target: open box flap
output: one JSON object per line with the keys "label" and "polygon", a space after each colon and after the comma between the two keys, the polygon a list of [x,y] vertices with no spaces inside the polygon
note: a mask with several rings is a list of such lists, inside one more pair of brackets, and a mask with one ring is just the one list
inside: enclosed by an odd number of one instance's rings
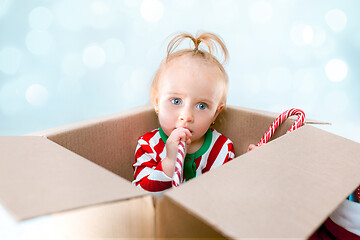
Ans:
{"label": "open box flap", "polygon": [[142,196],[146,193],[136,188],[129,182],[101,167],[43,137],[35,136],[7,137],[0,136],[0,143],[1,148],[0,155],[0,201],[9,212],[18,220],[22,220],[56,212],[77,208],[94,204],[108,202]]}
{"label": "open box flap", "polygon": [[187,212],[191,212],[195,217],[201,219],[225,236],[230,238],[249,237],[293,237],[306,238],[310,236],[332,212],[360,183],[360,144],[329,133],[311,126],[303,126],[301,128],[237,158],[221,167],[183,184],[179,188],[168,191],[160,202],[173,201]]}

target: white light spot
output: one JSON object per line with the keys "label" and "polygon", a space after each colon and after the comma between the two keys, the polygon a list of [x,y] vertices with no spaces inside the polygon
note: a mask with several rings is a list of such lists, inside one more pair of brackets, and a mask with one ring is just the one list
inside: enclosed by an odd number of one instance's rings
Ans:
{"label": "white light spot", "polygon": [[48,8],[44,7],[36,7],[38,8],[34,8],[30,13],[29,18],[29,24],[32,29],[37,30],[47,30],[51,24],[53,19],[53,17],[52,13]]}
{"label": "white light spot", "polygon": [[67,54],[63,59],[61,65],[62,71],[67,75],[71,77],[79,78],[83,76],[85,72],[85,67],[82,60],[82,56],[79,54]]}
{"label": "white light spot", "polygon": [[348,68],[345,62],[339,59],[333,59],[329,61],[326,66],[325,69],[326,74],[329,80],[335,82],[339,82],[343,80],[347,76]]}
{"label": "white light spot", "polygon": [[339,32],[343,30],[346,26],[347,22],[347,18],[346,14],[342,11],[338,9],[332,9],[334,10],[330,10],[325,16],[325,18],[326,22],[331,29],[336,32]]}
{"label": "white light spot", "polygon": [[303,30],[303,35],[302,33],[303,40],[306,44],[310,44],[313,40],[314,34],[313,30],[311,26],[305,26]]}
{"label": "white light spot", "polygon": [[[305,33],[309,34],[309,30],[304,30],[309,26],[302,24],[297,24],[293,26],[290,33],[291,39],[294,44],[300,46],[305,45],[306,43],[304,40],[304,33]],[[309,37],[308,35],[307,37]]]}
{"label": "white light spot", "polygon": [[32,30],[27,34],[26,39],[26,45],[29,51],[34,54],[41,55],[46,54],[48,51],[52,46],[53,42],[53,38],[51,34],[45,31]]}
{"label": "white light spot", "polygon": [[48,99],[48,92],[46,88],[39,84],[33,84],[27,89],[26,94],[26,99],[31,105],[38,106],[42,105],[46,103]]}
{"label": "white light spot", "polygon": [[19,68],[22,61],[22,53],[16,48],[10,47],[6,47],[0,51],[0,71],[1,71],[6,74],[10,75],[15,74],[17,73]]}
{"label": "white light spot", "polygon": [[118,63],[123,57],[125,52],[125,48],[123,43],[120,40],[112,38],[105,41],[104,46],[104,48],[106,56],[106,60],[110,63]]}
{"label": "white light spot", "polygon": [[262,23],[262,24],[270,21],[272,17],[273,13],[272,6],[268,3],[264,1],[258,1],[260,2],[256,2],[250,6],[249,13],[250,17],[252,21],[258,23]]}
{"label": "white light spot", "polygon": [[158,0],[144,0],[144,2],[142,3],[140,11],[141,15],[146,21],[151,22],[157,22],[162,18],[164,9],[163,4]]}
{"label": "white light spot", "polygon": [[109,9],[108,5],[101,1],[95,1],[91,3],[91,10],[96,14],[101,15],[106,14],[109,10]]}
{"label": "white light spot", "polygon": [[83,51],[83,53],[82,58],[85,65],[89,67],[96,68],[100,67],[104,65],[106,59],[106,55],[104,49],[97,45],[92,45],[88,47]]}
{"label": "white light spot", "polygon": [[315,47],[319,47],[323,45],[326,39],[326,34],[324,30],[320,27],[316,25],[312,27],[313,33],[313,38],[311,42],[311,46]]}
{"label": "white light spot", "polygon": [[95,28],[101,29],[106,28],[110,26],[114,23],[118,21],[120,15],[116,10],[112,4],[111,7],[106,3],[102,1],[95,1],[91,3],[89,12],[86,19],[87,23],[91,26]]}

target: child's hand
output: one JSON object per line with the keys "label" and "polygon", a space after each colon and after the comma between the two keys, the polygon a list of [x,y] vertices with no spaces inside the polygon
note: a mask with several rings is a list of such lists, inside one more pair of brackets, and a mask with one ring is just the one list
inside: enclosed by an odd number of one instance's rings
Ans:
{"label": "child's hand", "polygon": [[257,148],[257,146],[253,144],[250,144],[248,147],[247,153],[248,152],[256,148]]}
{"label": "child's hand", "polygon": [[192,135],[190,131],[188,129],[184,128],[178,128],[174,130],[173,131],[168,138],[166,144],[167,156],[168,158],[176,160],[176,158],[178,150],[178,146],[181,141],[185,142],[187,146],[191,144],[191,140],[190,139]]}
{"label": "child's hand", "polygon": [[188,129],[184,128],[177,128],[171,133],[166,142],[166,146],[167,156],[162,161],[162,167],[164,172],[167,176],[172,177],[174,172],[176,159],[178,150],[179,143],[182,141],[186,143],[187,146],[191,144],[191,140],[190,139],[192,135],[190,131]]}

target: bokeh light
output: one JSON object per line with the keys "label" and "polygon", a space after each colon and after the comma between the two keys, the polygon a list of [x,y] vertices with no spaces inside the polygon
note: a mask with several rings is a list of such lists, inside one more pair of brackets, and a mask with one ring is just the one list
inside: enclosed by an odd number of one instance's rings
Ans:
{"label": "bokeh light", "polygon": [[[360,102],[356,54],[360,46],[359,20],[355,1],[341,2],[335,5],[322,2],[299,1],[231,0],[218,1],[176,0],[172,1],[150,0],[80,0],[42,1],[30,0],[22,3],[12,0],[0,0],[0,115],[0,133],[5,134],[23,134],[126,109],[148,102],[150,82],[161,61],[166,55],[166,47],[173,32],[183,31],[191,33],[207,31],[216,33],[225,41],[230,57],[225,69],[229,73],[229,85],[228,104],[262,109],[282,111],[286,107],[304,107],[310,118],[328,121],[347,121],[342,125],[351,125],[360,118]],[[333,116],[324,101],[331,92],[340,102],[347,103],[346,109],[354,109],[352,118],[339,120],[338,116]],[[51,109],[57,109],[51,120],[47,118]],[[189,42],[185,41],[178,48],[188,47]],[[349,138],[360,139],[357,135],[353,134]],[[338,134],[342,131],[339,124]]]}
{"label": "bokeh light", "polygon": [[49,95],[48,90],[43,86],[39,84],[33,84],[27,89],[26,94],[26,99],[31,105],[38,106],[43,105],[47,102]]}
{"label": "bokeh light", "polygon": [[11,75],[16,74],[18,71],[22,61],[22,55],[21,51],[14,47],[6,47],[0,50],[0,71],[6,74]]}
{"label": "bokeh light", "polygon": [[163,4],[158,0],[144,0],[142,4],[141,5],[141,10],[140,8],[141,15],[146,21],[151,22],[157,22],[162,18],[164,10]]}
{"label": "bokeh light", "polygon": [[306,44],[310,44],[313,40],[314,36],[314,34],[313,30],[311,26],[305,26],[303,30],[303,35],[302,33],[303,40]]}
{"label": "bokeh light", "polygon": [[82,57],[83,61],[83,63],[87,66],[92,68],[96,68],[100,67],[104,65],[106,58],[105,50],[98,45],[94,44],[89,46],[84,49]]}
{"label": "bokeh light", "polygon": [[317,25],[313,25],[315,26],[312,26],[313,35],[312,40],[310,43],[310,45],[317,48],[322,46],[324,43],[326,39],[326,34],[324,30],[319,26]]}
{"label": "bokeh light", "polygon": [[341,10],[337,9],[332,9],[334,10],[330,10],[325,16],[325,18],[326,22],[331,29],[335,32],[339,32],[343,30],[346,26],[347,22],[347,17],[345,13]]}
{"label": "bokeh light", "polygon": [[312,42],[314,34],[312,29],[311,26],[310,26],[303,24],[297,24],[293,26],[290,32],[291,39],[294,44],[300,46],[308,44]]}
{"label": "bokeh light", "polygon": [[338,82],[342,81],[346,77],[348,72],[348,68],[346,63],[340,59],[332,59],[326,64],[325,69],[326,75],[330,81],[334,82]]}

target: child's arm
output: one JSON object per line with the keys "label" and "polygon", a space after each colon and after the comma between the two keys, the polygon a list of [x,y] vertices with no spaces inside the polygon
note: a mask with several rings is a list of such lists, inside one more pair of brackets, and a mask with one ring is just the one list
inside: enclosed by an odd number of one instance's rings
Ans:
{"label": "child's arm", "polygon": [[133,183],[147,191],[154,192],[160,192],[172,187],[172,177],[174,172],[178,143],[181,141],[186,141],[189,145],[191,134],[189,130],[182,128],[182,130],[174,130],[169,137],[166,144],[166,150],[167,156],[163,159],[159,156],[159,152],[163,152],[165,145],[161,140],[156,146],[152,146],[149,141],[145,141],[142,137],[138,140],[138,144],[136,150],[134,168],[134,179]]}
{"label": "child's arm", "polygon": [[186,146],[191,144],[191,134],[189,130],[184,128],[177,128],[172,132],[167,140],[166,144],[167,156],[162,160],[162,164],[163,170],[166,175],[170,177],[172,177],[174,172],[177,155],[178,147],[181,141],[186,142]]}
{"label": "child's arm", "polygon": [[[154,192],[160,192],[172,187],[172,181],[171,177],[167,176],[163,171],[160,157],[154,148],[151,144],[143,139],[139,138],[136,150],[135,159],[135,163],[133,164],[134,170],[134,179],[133,184],[147,191]],[[161,148],[166,146],[157,146]]]}

